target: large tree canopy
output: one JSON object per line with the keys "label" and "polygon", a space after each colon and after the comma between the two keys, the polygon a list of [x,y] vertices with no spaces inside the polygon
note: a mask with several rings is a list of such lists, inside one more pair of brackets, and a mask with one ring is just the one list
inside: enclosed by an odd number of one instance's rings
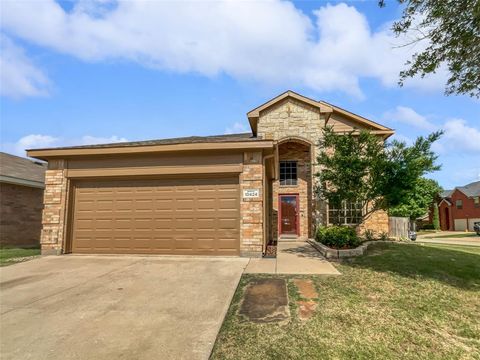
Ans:
{"label": "large tree canopy", "polygon": [[428,213],[430,207],[438,195],[442,190],[438,183],[434,180],[421,177],[416,182],[412,191],[407,193],[400,204],[389,209],[389,215],[393,216],[408,217],[413,220],[414,220]]}
{"label": "large tree canopy", "polygon": [[319,179],[319,186],[317,190],[319,197],[331,203],[337,203],[344,201],[360,203],[366,211],[364,217],[374,210],[394,208],[402,205],[415,190],[421,177],[430,172],[439,170],[440,166],[436,164],[437,157],[431,149],[431,145],[441,136],[443,132],[436,132],[426,137],[419,137],[412,146],[408,146],[404,143],[395,140],[389,143],[385,142],[376,135],[366,131],[343,133],[336,133],[332,127],[326,127],[323,132],[323,137],[320,142],[320,151],[317,161],[321,169],[316,175]]}
{"label": "large tree canopy", "polygon": [[[407,62],[408,68],[400,73],[400,86],[408,78],[418,76],[423,77],[428,74],[433,73],[444,63],[451,74],[446,85],[446,94],[466,94],[480,98],[480,0],[398,0],[404,6],[402,18],[393,24],[392,28],[397,36],[405,34],[412,39],[405,46],[425,40],[428,44],[426,48],[414,54],[411,60]],[[380,6],[384,6],[387,0],[379,0]]]}

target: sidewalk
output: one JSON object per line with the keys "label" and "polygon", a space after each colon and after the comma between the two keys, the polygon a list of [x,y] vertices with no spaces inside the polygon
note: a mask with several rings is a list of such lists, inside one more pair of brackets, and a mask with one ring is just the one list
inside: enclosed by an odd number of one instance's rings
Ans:
{"label": "sidewalk", "polygon": [[319,252],[306,242],[279,242],[277,249],[277,258],[262,258],[260,259],[252,258],[243,273],[256,273],[279,274],[307,274],[330,275],[338,275],[340,274],[336,268],[322,256]]}
{"label": "sidewalk", "polygon": [[418,238],[417,242],[422,243],[433,243],[440,244],[459,245],[476,246],[480,246],[480,236],[476,237],[452,238]]}
{"label": "sidewalk", "polygon": [[422,234],[417,237],[417,242],[442,244],[457,245],[480,246],[480,236],[478,236],[472,232],[448,231],[439,232],[430,234]]}

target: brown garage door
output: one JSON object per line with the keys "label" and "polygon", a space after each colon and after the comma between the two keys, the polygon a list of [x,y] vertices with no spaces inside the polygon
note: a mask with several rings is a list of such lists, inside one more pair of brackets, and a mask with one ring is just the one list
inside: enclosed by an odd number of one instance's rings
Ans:
{"label": "brown garage door", "polygon": [[91,181],[79,182],[75,185],[73,215],[72,244],[72,252],[77,253],[183,254],[225,255],[239,255],[239,191],[238,178],[210,178],[208,179],[177,179],[121,181]]}

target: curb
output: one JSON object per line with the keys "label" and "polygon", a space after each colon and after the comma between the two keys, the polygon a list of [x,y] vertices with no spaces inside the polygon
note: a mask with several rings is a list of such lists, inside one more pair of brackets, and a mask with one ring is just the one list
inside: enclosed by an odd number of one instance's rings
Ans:
{"label": "curb", "polygon": [[327,259],[337,259],[355,257],[364,255],[364,254],[370,245],[378,243],[399,243],[396,241],[386,241],[382,240],[374,241],[369,241],[362,243],[358,248],[341,250],[333,249],[313,240],[310,239],[306,241],[311,245],[318,251]]}

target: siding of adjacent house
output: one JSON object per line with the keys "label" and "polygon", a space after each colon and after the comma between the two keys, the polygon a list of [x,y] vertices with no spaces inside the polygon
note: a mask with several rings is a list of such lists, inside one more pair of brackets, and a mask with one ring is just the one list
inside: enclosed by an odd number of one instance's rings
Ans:
{"label": "siding of adjacent house", "polygon": [[18,185],[5,183],[0,183],[0,245],[22,246],[29,245],[38,245],[40,241],[41,230],[42,226],[43,192],[43,188],[38,188]]}
{"label": "siding of adjacent house", "polygon": [[[453,230],[457,230],[461,231],[468,227],[468,229],[473,230],[473,221],[479,221],[480,215],[480,207],[475,207],[474,200],[475,199],[467,197],[461,190],[455,189],[451,196],[451,200],[452,206],[450,207],[451,217],[451,226],[453,226]],[[462,209],[457,209],[456,202],[458,200],[462,200],[463,204]],[[457,226],[454,226],[456,222]]]}

